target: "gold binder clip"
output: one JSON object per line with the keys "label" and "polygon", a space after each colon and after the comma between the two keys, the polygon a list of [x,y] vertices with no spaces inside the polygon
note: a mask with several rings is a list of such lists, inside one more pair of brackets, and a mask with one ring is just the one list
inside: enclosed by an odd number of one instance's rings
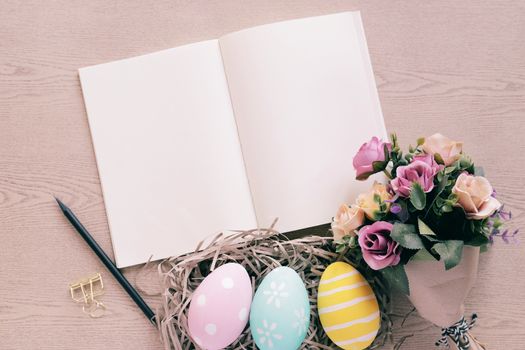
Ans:
{"label": "gold binder clip", "polygon": [[101,274],[97,273],[80,280],[69,285],[71,297],[76,303],[83,303],[83,312],[94,318],[98,318],[104,315],[106,308],[104,304],[95,298],[104,294],[104,287]]}

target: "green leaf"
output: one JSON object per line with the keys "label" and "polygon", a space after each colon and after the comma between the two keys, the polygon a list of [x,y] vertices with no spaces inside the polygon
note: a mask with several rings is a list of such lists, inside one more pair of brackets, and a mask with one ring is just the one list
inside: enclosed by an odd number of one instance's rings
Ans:
{"label": "green leaf", "polygon": [[[439,217],[441,214],[441,210],[439,209],[441,205],[443,200],[440,196],[446,187],[448,180],[448,175],[444,175],[442,172],[438,173],[438,179],[439,183],[438,184],[436,193],[434,197],[434,198],[425,214],[424,218],[426,218],[431,208]],[[435,205],[436,203],[437,207]]]}
{"label": "green leaf", "polygon": [[375,161],[372,163],[373,173],[376,173],[382,171],[386,168],[387,164],[386,162],[380,161]]}
{"label": "green leaf", "polygon": [[426,204],[426,195],[422,188],[420,184],[416,182],[415,181],[412,185],[410,193],[410,201],[414,207],[418,210],[422,210],[425,208]]}
{"label": "green leaf", "polygon": [[384,155],[385,159],[385,161],[387,164],[390,160],[390,152],[387,144],[386,142],[383,146]]}
{"label": "green leaf", "polygon": [[474,175],[477,176],[485,176],[485,173],[483,167],[479,167],[478,166],[474,167]]}
{"label": "green leaf", "polygon": [[437,259],[426,249],[420,249],[415,255],[411,257],[410,261],[436,261]]}
{"label": "green leaf", "polygon": [[341,253],[346,249],[346,245],[342,243],[338,243],[336,247],[336,253]]}
{"label": "green leaf", "polygon": [[444,175],[439,182],[438,187],[437,196],[439,196],[447,186],[448,182],[448,175]]}
{"label": "green leaf", "polygon": [[381,221],[386,215],[386,213],[381,211],[374,211],[372,217],[373,221]]}
{"label": "green leaf", "polygon": [[419,233],[422,235],[436,236],[436,235],[429,226],[427,226],[419,217],[418,220],[418,225]]}
{"label": "green leaf", "polygon": [[403,265],[399,264],[398,265],[385,268],[379,271],[388,284],[391,289],[395,289],[407,295],[411,294],[410,293],[409,288],[409,282]]}
{"label": "green leaf", "polygon": [[464,154],[459,160],[459,166],[461,169],[465,169],[469,168],[473,166],[472,160],[466,156]]}
{"label": "green leaf", "polygon": [[399,159],[398,164],[399,166],[403,166],[408,164],[410,162],[405,158],[401,158],[403,159]]}
{"label": "green leaf", "polygon": [[446,204],[441,207],[441,211],[445,213],[452,212],[453,209],[451,205]]}
{"label": "green leaf", "polygon": [[474,246],[482,246],[488,243],[489,243],[489,239],[483,234],[477,234],[476,236],[464,244]]}
{"label": "green leaf", "polygon": [[350,237],[348,245],[350,248],[354,248],[356,247],[358,243],[357,240],[357,236],[351,236],[351,239]]}
{"label": "green leaf", "polygon": [[409,249],[420,249],[425,248],[420,236],[417,233],[414,225],[409,224],[395,223],[391,232],[391,236],[393,240],[397,242],[403,247]]}
{"label": "green leaf", "polygon": [[430,242],[434,243],[437,242],[442,242],[442,241],[438,239],[434,236],[428,235],[424,235],[421,237],[423,237]]}
{"label": "green leaf", "polygon": [[424,144],[425,140],[425,138],[423,137],[419,138],[417,140],[417,146],[420,146]]}
{"label": "green leaf", "polygon": [[448,174],[446,175],[450,174],[456,170],[457,170],[455,166],[451,167],[449,167],[445,168],[445,174]]}
{"label": "green leaf", "polygon": [[444,262],[446,271],[454,267],[459,264],[461,259],[464,245],[463,241],[457,240],[448,240],[436,244],[432,247],[432,251],[440,256],[440,260]]}

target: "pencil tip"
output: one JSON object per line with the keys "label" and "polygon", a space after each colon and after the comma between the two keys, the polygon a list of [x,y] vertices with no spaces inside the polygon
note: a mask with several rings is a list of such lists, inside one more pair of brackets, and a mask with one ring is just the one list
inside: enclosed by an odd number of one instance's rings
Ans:
{"label": "pencil tip", "polygon": [[63,203],[56,197],[54,197],[56,201],[60,207],[62,211],[65,211],[67,208],[64,203]]}

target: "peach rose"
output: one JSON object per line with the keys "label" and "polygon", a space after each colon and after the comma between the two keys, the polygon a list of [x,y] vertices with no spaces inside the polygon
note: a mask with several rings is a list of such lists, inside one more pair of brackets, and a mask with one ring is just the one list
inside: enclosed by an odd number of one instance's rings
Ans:
{"label": "peach rose", "polygon": [[357,199],[357,204],[364,212],[367,217],[371,220],[377,220],[375,217],[377,212],[380,212],[380,205],[374,198],[375,195],[379,195],[381,201],[386,203],[386,208],[387,212],[391,204],[389,202],[385,202],[387,200],[391,200],[392,196],[387,190],[385,185],[374,181],[372,188],[369,192],[365,193],[359,195]]}
{"label": "peach rose", "polygon": [[357,234],[353,231],[361,226],[364,222],[364,213],[362,209],[356,206],[349,207],[348,205],[344,204],[340,206],[340,207],[331,225],[335,241],[341,240],[343,237],[349,235],[354,236]]}
{"label": "peach rose", "polygon": [[493,188],[487,179],[483,177],[470,175],[466,173],[462,173],[457,179],[452,191],[458,198],[457,205],[462,207],[467,214],[467,218],[476,220],[480,220],[490,216],[501,207],[501,203],[497,199],[492,196]]}
{"label": "peach rose", "polygon": [[447,167],[459,159],[461,155],[463,143],[461,142],[454,141],[442,135],[442,134],[437,133],[427,138],[426,137],[422,147],[425,153],[434,155],[439,154]]}

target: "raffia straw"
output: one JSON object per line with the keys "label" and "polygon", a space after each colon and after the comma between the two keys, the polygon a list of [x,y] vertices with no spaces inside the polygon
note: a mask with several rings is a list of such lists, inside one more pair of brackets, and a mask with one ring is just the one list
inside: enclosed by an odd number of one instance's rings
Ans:
{"label": "raffia straw", "polygon": [[[161,307],[157,314],[157,318],[162,341],[166,350],[175,350],[198,349],[192,342],[188,332],[187,313],[192,294],[206,276],[217,267],[230,262],[236,262],[245,267],[251,277],[253,291],[268,273],[278,266],[288,266],[297,272],[305,283],[311,307],[311,320],[308,333],[301,349],[332,349],[336,348],[323,331],[317,312],[317,291],[321,274],[330,263],[338,260],[348,262],[360,270],[368,281],[376,294],[381,309],[381,327],[377,337],[369,349],[375,349],[382,346],[388,341],[392,341],[392,323],[390,317],[390,296],[382,281],[346,254],[345,256],[337,254],[331,237],[310,236],[291,240],[271,228],[238,232],[228,236],[220,234],[208,245],[200,244],[198,250],[190,254],[179,257],[170,258],[160,263],[158,267],[163,288]],[[248,326],[240,336],[228,349],[236,350],[256,348]]]}

